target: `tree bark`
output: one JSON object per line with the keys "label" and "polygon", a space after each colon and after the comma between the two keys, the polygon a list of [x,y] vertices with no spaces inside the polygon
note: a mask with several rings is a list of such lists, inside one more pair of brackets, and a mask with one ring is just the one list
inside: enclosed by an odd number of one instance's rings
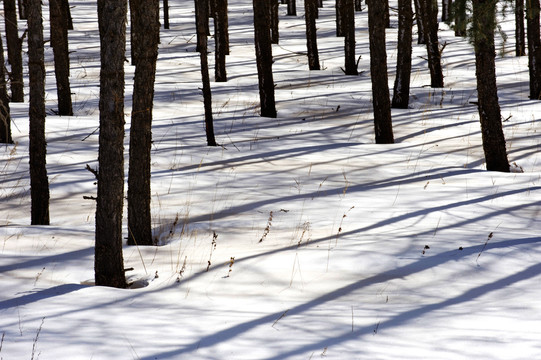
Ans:
{"label": "tree bark", "polygon": [[[290,16],[295,16],[297,15],[296,8],[296,0],[287,0],[287,15]],[[265,1],[267,0],[263,0],[261,1]]]}
{"label": "tree bark", "polygon": [[409,100],[410,81],[411,69],[412,39],[412,25],[413,21],[412,6],[412,0],[398,0],[398,7],[399,24],[398,33],[398,50],[395,81],[392,102],[392,108],[408,108]]}
{"label": "tree bark", "polygon": [[205,126],[208,146],[217,146],[214,133],[212,109],[212,102],[208,64],[207,37],[205,34],[205,26],[208,8],[206,8],[207,2],[206,0],[195,0],[195,5],[198,9],[196,19],[196,26],[198,46],[200,57],[202,78],[205,118]]}
{"label": "tree bark", "polygon": [[465,37],[467,34],[467,24],[466,11],[467,3],[466,5],[467,0],[456,0],[453,5],[453,9],[455,25],[455,36],[461,37]]}
{"label": "tree bark", "polygon": [[498,100],[495,67],[495,55],[494,36],[496,4],[497,0],[473,0],[473,30],[476,64],[476,72],[478,96],[478,107],[481,125],[483,145],[485,156],[487,170],[494,171],[509,172],[509,165],[506,152],[505,140],[502,127],[501,115]]}
{"label": "tree bark", "polygon": [[19,38],[17,24],[17,18],[15,0],[4,0],[4,10],[5,26],[8,54],[8,60],[11,67],[10,77],[11,95],[11,101],[16,102],[24,102],[23,64],[22,59],[22,40]]}
{"label": "tree bark", "polygon": [[[227,0],[213,0],[215,3],[214,10],[215,40],[216,47],[215,52],[215,82],[227,82],[226,57],[229,53],[228,30],[228,4]],[[277,1],[275,5],[278,5]]]}
{"label": "tree bark", "polygon": [[266,117],[275,118],[277,115],[275,104],[274,83],[272,69],[272,48],[270,38],[268,11],[269,0],[253,0],[254,21],[256,58],[258,74],[259,90],[261,106],[261,116]]}
{"label": "tree bark", "polygon": [[525,30],[524,23],[524,14],[525,16],[524,7],[524,0],[516,0],[515,9],[515,36],[516,44],[515,48],[516,56],[524,56],[526,53]]}
{"label": "tree bark", "polygon": [[19,16],[20,19],[22,20],[26,20],[27,18],[27,9],[26,11],[27,5],[27,0],[18,0]]}
{"label": "tree bark", "polygon": [[152,116],[156,62],[158,54],[159,34],[160,25],[159,20],[159,0],[129,0],[138,15],[132,23],[132,32],[137,33],[138,44],[134,44],[138,49],[138,56],[134,79],[133,100],[130,134],[128,187],[128,245],[154,245],[151,226],[151,168]]}
{"label": "tree bark", "polygon": [[274,44],[278,44],[279,42],[279,6],[278,2],[275,0],[271,0],[269,8],[270,23],[271,33],[271,43]]}
{"label": "tree bark", "polygon": [[529,70],[530,99],[535,100],[541,100],[541,50],[540,27],[540,0],[526,0],[527,12],[527,30],[528,48]]}
{"label": "tree bark", "polygon": [[343,10],[342,14],[343,20],[344,37],[345,59],[345,75],[358,75],[357,65],[355,52],[356,48],[355,33],[355,23],[354,0],[341,0],[343,4]]}
{"label": "tree bark", "polygon": [[385,6],[380,0],[367,0],[368,6],[369,37],[370,49],[370,66],[372,86],[373,108],[374,114],[375,136],[376,143],[380,144],[387,143],[394,143],[390,105],[387,70],[387,62],[385,36],[385,16],[384,18]]}
{"label": "tree bark", "polygon": [[428,65],[431,77],[431,87],[436,88],[443,87],[443,72],[441,64],[441,57],[438,38],[438,21],[437,17],[438,7],[436,0],[420,0],[420,15],[423,26],[428,58]]}
{"label": "tree bark", "polygon": [[167,0],[163,0],[163,13],[164,25],[164,29],[168,29],[170,28],[169,21],[169,4],[168,6],[169,1]]}
{"label": "tree bark", "polygon": [[61,0],[49,0],[50,19],[51,45],[53,48],[55,71],[55,75],[57,87],[58,107],[58,114],[63,115],[72,116],[73,115],[70,84],[69,79],[69,68],[70,70],[68,43],[67,39],[68,35],[68,26],[67,19],[63,10]]}
{"label": "tree bark", "polygon": [[336,14],[336,37],[340,37],[344,36],[345,29],[344,28],[344,14],[345,8],[344,6],[345,0],[336,0],[335,6]]}
{"label": "tree bark", "polygon": [[126,39],[127,0],[98,0],[98,20],[100,39],[100,56],[101,60],[100,79],[100,98],[99,102],[100,118],[98,187],[96,215],[95,274],[95,281],[97,285],[125,288],[126,284],[123,261],[122,246],[122,223],[124,188],[124,149],[123,145],[124,135],[124,66]]}
{"label": "tree bark", "polygon": [[[9,101],[9,97],[7,91],[7,87],[5,70],[4,66],[0,66],[0,143],[11,144],[13,143],[11,128],[11,122]],[[4,64],[4,59],[3,42],[0,36],[0,64]]]}
{"label": "tree bark", "polygon": [[418,31],[417,38],[417,44],[425,44],[425,32],[423,24],[421,17],[421,7],[420,2],[423,0],[412,0],[414,1],[415,13],[416,23]]}
{"label": "tree bark", "polygon": [[317,42],[316,15],[317,9],[317,0],[304,0],[305,10],[306,33],[307,41],[307,49],[309,69],[312,70],[320,70],[320,66],[318,49]]}
{"label": "tree bark", "polygon": [[29,114],[30,126],[30,140],[29,144],[30,166],[31,200],[31,225],[49,225],[49,190],[46,163],[45,113],[45,81],[44,48],[42,15],[41,0],[29,0],[28,5],[28,57],[30,92]]}

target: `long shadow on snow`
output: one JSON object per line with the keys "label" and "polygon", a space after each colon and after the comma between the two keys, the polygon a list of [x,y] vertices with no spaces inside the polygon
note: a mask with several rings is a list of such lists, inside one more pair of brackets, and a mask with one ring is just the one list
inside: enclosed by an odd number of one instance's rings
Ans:
{"label": "long shadow on snow", "polygon": [[[287,310],[288,316],[303,314],[311,309],[342,297],[361,289],[372,285],[406,277],[441,265],[451,261],[478,253],[483,249],[482,245],[465,248],[461,251],[453,250],[441,253],[428,258],[424,258],[410,264],[378,274],[343,287],[339,289]],[[390,319],[379,324],[379,328],[390,328],[399,326],[429,313],[472,300],[515,283],[532,278],[541,274],[541,264],[535,264],[520,272],[501,279],[469,290],[462,295],[433,304],[426,305],[401,313]],[[284,313],[283,311],[266,315],[261,317],[206,336],[193,343],[173,351],[165,352],[142,358],[148,360],[158,358],[175,356],[205,348],[230,340],[251,330],[261,325],[274,323]],[[269,358],[267,360],[276,360],[335,345],[372,333],[374,326],[365,326],[352,332],[348,331],[331,338],[325,336],[324,340],[314,343],[305,345]],[[532,237],[513,240],[507,240],[490,244],[491,249],[503,248],[520,245],[541,243],[541,237]]]}

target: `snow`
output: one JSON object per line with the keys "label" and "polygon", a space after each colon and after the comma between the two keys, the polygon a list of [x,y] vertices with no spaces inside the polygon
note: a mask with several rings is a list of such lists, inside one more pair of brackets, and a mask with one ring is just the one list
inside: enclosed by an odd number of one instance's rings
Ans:
{"label": "snow", "polygon": [[[374,145],[366,11],[357,14],[357,48],[360,76],[343,76],[343,39],[334,37],[334,3],[327,1],[318,21],[320,56],[324,71],[308,71],[302,2],[298,2],[299,17],[286,17],[284,5],[280,5],[280,45],[273,46],[278,119],[260,118],[250,0],[230,0],[231,55],[227,57],[229,82],[212,84],[215,126],[219,148],[206,148],[198,56],[195,52],[193,7],[171,3],[171,30],[162,30],[154,112],[152,159],[152,214],[158,247],[124,247],[125,265],[133,288],[125,290],[93,286],[94,202],[82,197],[95,195],[94,177],[84,166],[97,167],[99,51],[95,1],[71,1],[75,30],[70,32],[71,76],[75,117],[55,117],[56,99],[51,49],[47,48],[47,109],[48,169],[51,192],[51,226],[30,226],[27,104],[12,104],[14,145],[1,147],[0,268],[0,359],[440,359],[533,359],[541,357],[540,229],[541,183],[539,102],[528,100],[527,57],[514,58],[512,15],[502,20],[502,28],[510,36],[505,44],[498,38],[497,75],[509,159],[517,173],[486,172],[475,96],[474,60],[469,40],[454,37],[453,31],[441,24],[440,41],[449,43],[442,54],[446,88],[431,90],[425,48],[414,44],[410,109],[392,111],[396,144]],[[390,87],[394,82],[397,28],[387,30]],[[128,143],[133,67],[126,64],[126,157]]]}

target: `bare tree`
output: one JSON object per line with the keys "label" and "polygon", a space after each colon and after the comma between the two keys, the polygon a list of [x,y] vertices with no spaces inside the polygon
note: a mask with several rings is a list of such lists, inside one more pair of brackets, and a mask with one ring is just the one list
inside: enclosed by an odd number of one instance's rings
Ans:
{"label": "bare tree", "polygon": [[525,31],[524,22],[524,14],[525,16],[524,7],[524,0],[516,0],[515,5],[515,50],[516,56],[524,56],[526,53]]}
{"label": "bare tree", "polygon": [[[257,64],[260,100],[261,104],[261,116],[266,117],[275,118],[277,115],[275,104],[274,83],[272,69],[272,49],[269,26],[269,13],[268,8],[271,0],[253,0],[256,59]],[[290,2],[295,0],[289,0]]]}
{"label": "bare tree", "polygon": [[436,88],[443,87],[443,72],[441,64],[441,55],[439,47],[438,32],[438,20],[437,16],[438,12],[438,5],[436,0],[420,0],[420,14],[417,15],[420,16],[423,27],[428,57],[428,66],[430,71],[431,81],[431,87]]}
{"label": "bare tree", "polygon": [[540,0],[526,0],[527,14],[527,30],[528,48],[529,70],[530,99],[535,100],[541,100],[541,49],[540,26]]}
{"label": "bare tree", "polygon": [[382,1],[376,0],[367,0],[368,6],[369,37],[370,47],[370,69],[371,75],[375,133],[376,143],[381,144],[394,142],[389,94],[387,70],[387,62],[385,38],[385,7]]}
{"label": "bare tree", "polygon": [[100,78],[100,98],[99,102],[100,116],[99,154],[97,205],[96,209],[95,276],[96,285],[110,286],[120,288],[127,287],[124,270],[122,247],[122,222],[124,187],[124,149],[123,145],[124,137],[124,67],[126,35],[127,0],[98,0],[98,20],[100,39],[100,57],[101,61]]}
{"label": "bare tree", "polygon": [[311,70],[320,70],[319,56],[317,42],[316,18],[317,8],[317,0],[304,0],[305,10],[306,33],[307,41],[307,49],[309,68]]}
{"label": "bare tree", "polygon": [[[4,143],[9,144],[13,143],[11,128],[10,108],[9,103],[9,97],[7,91],[7,87],[5,70],[4,66],[0,66],[0,143]],[[3,45],[1,37],[0,38],[0,64],[4,64],[4,56]]]}
{"label": "bare tree", "polygon": [[133,94],[133,101],[130,132],[128,190],[128,245],[153,245],[151,222],[151,211],[150,207],[151,199],[151,168],[152,118],[154,86],[159,39],[159,0],[130,0],[131,5],[138,15],[133,19],[131,31],[136,34],[137,43],[131,45],[138,49],[135,53],[139,56],[136,61]]}
{"label": "bare tree", "polygon": [[358,75],[357,64],[355,53],[356,48],[355,33],[355,21],[354,0],[341,0],[343,8],[342,9],[342,23],[344,39],[345,57],[345,75]]}
{"label": "bare tree", "polygon": [[215,82],[227,82],[226,57],[229,53],[228,19],[228,0],[212,0],[214,3],[214,18],[215,42],[216,46],[215,51]]}
{"label": "bare tree", "polygon": [[49,225],[49,190],[46,163],[45,113],[45,81],[44,48],[42,14],[41,0],[28,0],[28,58],[30,93],[29,113],[30,127],[30,140],[29,144],[30,166],[31,198],[31,225]]}
{"label": "bare tree", "polygon": [[70,84],[69,79],[70,64],[69,63],[68,36],[68,24],[64,9],[61,0],[49,0],[50,21],[51,45],[53,48],[55,71],[55,75],[57,87],[58,107],[58,115],[73,115]]}
{"label": "bare tree", "polygon": [[509,165],[506,151],[505,140],[502,127],[501,115],[497,92],[495,66],[494,30],[496,25],[496,6],[497,0],[473,0],[473,24],[472,22],[476,64],[476,72],[478,96],[478,108],[481,125],[483,145],[487,169],[493,171],[509,172]]}
{"label": "bare tree", "polygon": [[410,78],[411,72],[412,37],[412,25],[413,21],[412,6],[412,0],[398,0],[398,7],[399,24],[398,33],[398,49],[395,81],[392,102],[392,108],[407,108],[409,103]]}
{"label": "bare tree", "polygon": [[9,74],[11,90],[11,101],[16,102],[24,102],[24,96],[23,72],[22,49],[22,39],[19,38],[17,23],[17,18],[15,0],[4,0],[4,12],[6,36],[7,41],[8,59],[9,63],[11,66],[11,71]]}

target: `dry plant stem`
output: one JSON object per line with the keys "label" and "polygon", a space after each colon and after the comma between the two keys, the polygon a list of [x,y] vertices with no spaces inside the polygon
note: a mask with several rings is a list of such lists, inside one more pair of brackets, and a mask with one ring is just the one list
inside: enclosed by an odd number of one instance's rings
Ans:
{"label": "dry plant stem", "polygon": [[42,327],[44,323],[45,317],[43,317],[40,325],[37,331],[36,336],[34,339],[33,344],[31,358],[31,360],[33,360],[35,356],[35,352],[36,350],[37,344]]}

